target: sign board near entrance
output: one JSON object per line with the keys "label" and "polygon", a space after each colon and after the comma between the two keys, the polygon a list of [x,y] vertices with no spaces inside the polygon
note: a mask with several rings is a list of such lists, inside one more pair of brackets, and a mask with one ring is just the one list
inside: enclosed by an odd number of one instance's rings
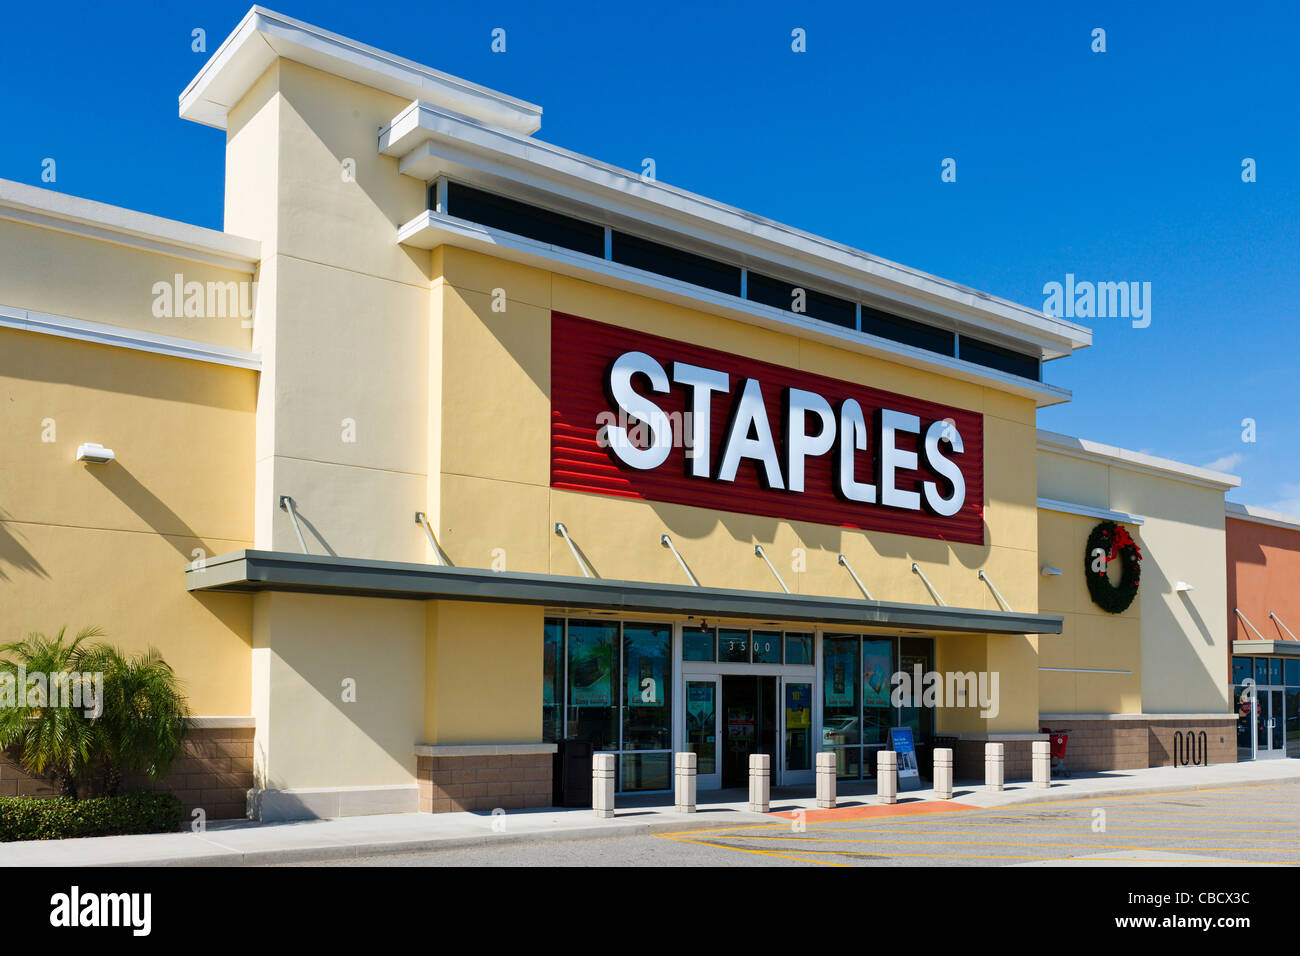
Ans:
{"label": "sign board near entrance", "polygon": [[919,770],[911,727],[902,727],[890,729],[891,745],[897,756],[898,788],[899,792],[920,790]]}
{"label": "sign board near entrance", "polygon": [[556,312],[552,314],[551,371],[551,487],[983,545],[983,419],[979,413]]}

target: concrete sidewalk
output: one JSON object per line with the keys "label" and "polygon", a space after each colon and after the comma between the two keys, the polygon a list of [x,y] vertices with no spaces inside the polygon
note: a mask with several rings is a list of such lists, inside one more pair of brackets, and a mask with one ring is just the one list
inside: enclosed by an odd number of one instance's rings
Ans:
{"label": "concrete sidewalk", "polygon": [[[695,815],[675,813],[670,795],[619,798],[615,819],[598,820],[590,809],[551,809],[511,812],[495,818],[487,813],[399,814],[271,824],[236,821],[211,824],[207,831],[0,844],[0,866],[248,865],[329,860],[517,841],[588,839],[717,827],[773,824],[773,817],[748,812],[746,793],[736,790],[705,794]],[[1161,768],[1103,773],[1053,781],[1049,789],[1034,788],[1027,782],[1010,782],[1002,793],[985,792],[981,783],[969,781],[956,786],[952,801],[967,808],[984,809],[1062,801],[1087,801],[1155,793],[1300,782],[1300,760],[1275,760],[1205,767]],[[774,789],[771,806],[773,812],[815,808],[811,787]],[[839,806],[849,808],[877,805],[873,785],[840,785]],[[899,807],[917,811],[934,798],[931,790],[901,794]]]}

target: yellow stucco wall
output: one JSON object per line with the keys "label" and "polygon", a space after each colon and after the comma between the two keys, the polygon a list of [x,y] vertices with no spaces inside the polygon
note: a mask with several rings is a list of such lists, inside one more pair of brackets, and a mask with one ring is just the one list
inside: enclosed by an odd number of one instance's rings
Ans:
{"label": "yellow stucco wall", "polygon": [[[1197,713],[1223,713],[1229,710],[1226,558],[1223,488],[1105,460],[1090,460],[1044,450],[1039,453],[1039,494],[1045,498],[1078,503],[1141,516],[1143,525],[1129,528],[1143,552],[1141,585],[1135,605],[1121,615],[1107,615],[1091,602],[1080,568],[1087,535],[1100,519],[1043,512],[1039,519],[1041,560],[1063,570],[1062,576],[1042,580],[1042,608],[1066,612],[1068,640],[1057,645],[1049,637],[1040,640],[1044,666],[1131,669],[1132,675],[1072,675],[1045,673],[1041,680],[1044,712]],[[1193,584],[1193,592],[1175,592],[1178,580]]]}
{"label": "yellow stucco wall", "polygon": [[415,779],[414,745],[423,741],[420,703],[424,693],[426,605],[421,602],[311,594],[261,593],[254,598],[253,700],[256,723],[254,768],[257,786],[270,789],[410,785]]}
{"label": "yellow stucco wall", "polygon": [[[5,464],[0,470],[0,576],[3,640],[16,640],[28,632],[100,626],[111,641],[130,653],[156,646],[185,682],[192,710],[199,715],[248,715],[251,599],[238,595],[190,595],[184,588],[184,565],[195,558],[250,546],[255,372],[27,332],[0,329],[0,433],[6,436]],[[89,440],[113,448],[117,460],[100,466],[75,462],[75,447]]]}
{"label": "yellow stucco wall", "polygon": [[427,604],[424,735],[426,742],[445,744],[481,742],[529,742],[541,740],[542,723],[543,609],[534,607],[444,601]]}
{"label": "yellow stucco wall", "polygon": [[[155,284],[161,282],[174,287],[176,274],[182,275],[184,283],[203,283],[205,311],[207,284],[249,283],[255,276],[93,238],[0,218],[0,305],[236,349],[250,349],[252,333],[249,323],[234,312],[232,301],[225,316],[186,317],[172,295],[172,315],[155,316]],[[244,294],[252,300],[252,286]]]}
{"label": "yellow stucco wall", "polygon": [[[1142,643],[1141,601],[1136,601],[1122,614],[1110,615],[1091,601],[1082,568],[1087,537],[1099,519],[1044,510],[1039,517],[1039,555],[1042,563],[1061,569],[1061,576],[1041,577],[1040,604],[1041,610],[1065,616],[1063,635],[1038,638],[1041,667],[1120,671],[1128,673],[1084,673],[1072,671],[1043,671],[1039,673],[1040,706],[1043,713],[1141,713]],[[1138,526],[1126,526],[1145,553],[1145,546]]]}

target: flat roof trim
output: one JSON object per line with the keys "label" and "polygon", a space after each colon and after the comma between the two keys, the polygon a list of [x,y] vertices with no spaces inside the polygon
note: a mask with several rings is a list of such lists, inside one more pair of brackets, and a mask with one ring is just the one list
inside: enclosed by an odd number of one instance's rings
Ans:
{"label": "flat roof trim", "polygon": [[1144,472],[1223,489],[1236,488],[1242,483],[1237,476],[1076,437],[1039,429],[1037,433],[1038,450],[1105,463],[1137,472]]}
{"label": "flat roof trim", "polygon": [[779,619],[799,622],[1008,634],[1061,634],[1063,616],[948,607],[901,604],[839,598],[524,573],[251,550],[245,550],[207,559],[202,569],[186,568],[186,586],[189,591],[255,592],[262,591],[308,592],[401,599],[479,601],[625,613],[694,613],[720,617]]}
{"label": "flat roof trim", "polygon": [[225,130],[229,111],[277,58],[291,60],[403,98],[428,99],[468,116],[526,135],[540,128],[541,107],[342,36],[259,6],[253,6],[178,97],[180,117]]}
{"label": "flat roof trim", "polygon": [[398,158],[402,172],[427,181],[431,170],[450,161],[476,171],[538,190],[560,205],[567,199],[698,241],[724,248],[890,299],[905,291],[957,311],[956,317],[1009,337],[1029,341],[1035,335],[1052,340],[1061,355],[1092,344],[1091,329],[767,218],[655,180],[645,180],[633,173],[549,143],[471,122],[422,102],[414,102],[400,113],[379,134],[377,151]]}
{"label": "flat roof trim", "polygon": [[1270,510],[1253,506],[1242,505],[1234,502],[1225,502],[1225,514],[1227,518],[1280,527],[1290,530],[1300,530],[1300,516]]}
{"label": "flat roof trim", "polygon": [[0,178],[0,218],[118,244],[176,258],[195,261],[236,272],[253,273],[260,260],[261,246],[259,241],[178,221]]}

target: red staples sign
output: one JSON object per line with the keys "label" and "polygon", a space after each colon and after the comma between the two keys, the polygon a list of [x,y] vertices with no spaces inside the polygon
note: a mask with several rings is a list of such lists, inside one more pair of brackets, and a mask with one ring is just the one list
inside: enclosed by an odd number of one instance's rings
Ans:
{"label": "red staples sign", "polygon": [[554,312],[551,348],[551,487],[966,543],[983,544],[983,416],[973,412]]}

